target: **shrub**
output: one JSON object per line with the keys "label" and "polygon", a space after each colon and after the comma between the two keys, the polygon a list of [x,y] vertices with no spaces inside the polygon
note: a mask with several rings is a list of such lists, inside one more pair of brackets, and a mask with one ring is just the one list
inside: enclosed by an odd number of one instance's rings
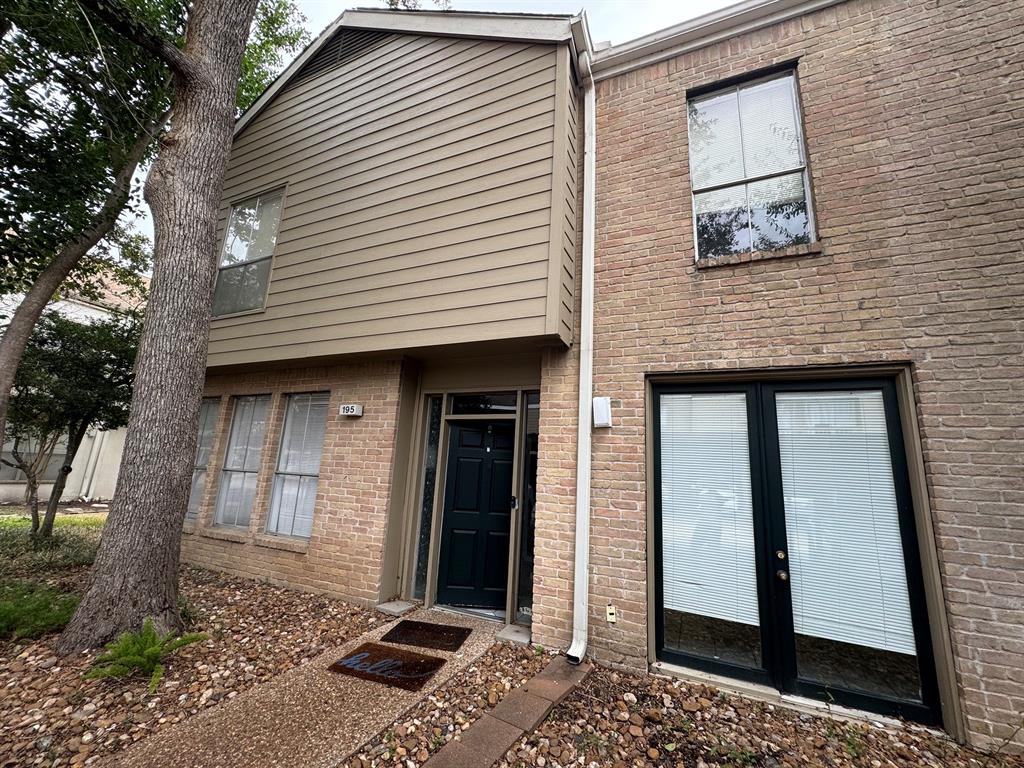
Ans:
{"label": "shrub", "polygon": [[0,638],[29,639],[62,629],[69,620],[78,603],[78,597],[61,593],[47,586],[21,582],[0,583]]}
{"label": "shrub", "polygon": [[92,667],[86,674],[86,678],[93,679],[115,677],[124,677],[135,674],[149,678],[149,693],[154,693],[164,673],[162,661],[186,645],[207,639],[207,635],[200,633],[190,633],[175,638],[170,634],[162,635],[157,631],[152,620],[147,618],[139,631],[123,633],[117,640],[106,645],[107,651],[95,660]]}

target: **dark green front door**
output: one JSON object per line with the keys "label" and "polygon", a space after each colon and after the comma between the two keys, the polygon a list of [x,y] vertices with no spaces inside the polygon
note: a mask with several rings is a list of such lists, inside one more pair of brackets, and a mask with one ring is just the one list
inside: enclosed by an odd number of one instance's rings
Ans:
{"label": "dark green front door", "polygon": [[495,609],[505,609],[511,520],[514,441],[514,424],[510,421],[474,421],[462,423],[453,422],[450,427],[438,577],[437,602],[446,605]]}

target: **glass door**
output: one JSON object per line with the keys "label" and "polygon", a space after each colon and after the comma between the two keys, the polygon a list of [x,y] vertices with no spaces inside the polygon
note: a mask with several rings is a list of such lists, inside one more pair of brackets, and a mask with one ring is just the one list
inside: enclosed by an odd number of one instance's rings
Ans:
{"label": "glass door", "polygon": [[659,387],[655,391],[655,449],[657,593],[656,635],[659,658],[749,679],[761,678],[783,690],[927,722],[937,722],[937,694],[911,504],[895,394],[891,381],[857,381],[800,383],[757,383],[719,390]]}
{"label": "glass door", "polygon": [[656,588],[660,608],[656,617],[656,636],[663,658],[699,668],[724,671],[739,677],[768,682],[762,627],[759,540],[764,539],[759,489],[752,472],[757,447],[755,397],[753,387],[740,387],[656,392],[655,450],[656,516],[656,548],[659,558]]}

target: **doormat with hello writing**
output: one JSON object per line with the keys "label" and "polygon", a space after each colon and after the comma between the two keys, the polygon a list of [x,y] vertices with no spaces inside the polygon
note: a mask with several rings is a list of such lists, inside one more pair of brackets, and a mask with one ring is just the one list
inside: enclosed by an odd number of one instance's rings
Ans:
{"label": "doormat with hello writing", "polygon": [[386,646],[375,643],[364,643],[330,666],[330,671],[380,683],[412,691],[420,690],[445,663],[444,659],[424,655],[391,646]]}

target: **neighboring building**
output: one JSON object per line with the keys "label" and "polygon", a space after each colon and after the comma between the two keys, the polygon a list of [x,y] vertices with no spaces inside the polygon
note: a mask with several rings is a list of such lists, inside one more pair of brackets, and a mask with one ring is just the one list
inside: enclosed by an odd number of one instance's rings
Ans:
{"label": "neighboring building", "polygon": [[[1024,195],[1023,92],[1017,85],[1024,7],[1007,1],[941,5],[905,2],[763,0],[746,3],[621,46],[593,49],[581,18],[449,13],[345,12],[238,123],[225,185],[222,248],[201,430],[183,552],[189,561],[371,604],[397,596],[484,611],[532,626],[534,641],[629,669],[704,676],[766,696],[800,696],[936,724],[983,747],[1010,735],[1024,710],[1023,284],[1019,210]],[[596,182],[582,149],[596,138]]]}
{"label": "neighboring building", "polygon": [[[113,430],[89,430],[72,461],[74,469],[68,476],[61,501],[101,501],[112,499],[119,470],[126,428]],[[57,312],[69,319],[84,323],[109,317],[115,313],[138,308],[139,300],[124,286],[109,284],[98,299],[90,300],[73,296],[67,296],[51,303],[47,310]],[[25,500],[26,485],[23,472],[0,462],[0,504],[22,504]],[[66,437],[58,444],[42,476],[43,481],[39,488],[39,498],[43,504],[49,497],[53,482],[66,458]],[[23,296],[15,294],[0,297],[0,330],[4,321],[22,300]],[[9,460],[13,444],[13,440],[6,440],[2,446],[2,455]],[[32,446],[22,446],[22,454],[31,454]]]}

